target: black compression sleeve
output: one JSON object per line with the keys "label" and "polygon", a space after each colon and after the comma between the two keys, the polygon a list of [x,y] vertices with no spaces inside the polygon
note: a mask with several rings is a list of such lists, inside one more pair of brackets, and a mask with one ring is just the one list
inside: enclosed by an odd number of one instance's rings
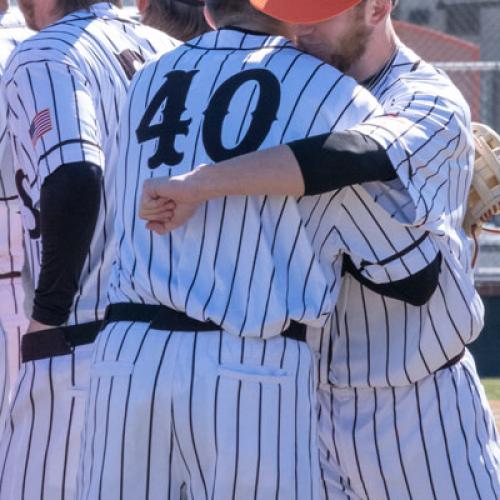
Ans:
{"label": "black compression sleeve", "polygon": [[305,195],[312,195],[324,193],[347,186],[373,181],[388,181],[396,178],[395,170],[385,150],[375,141],[369,137],[356,132],[338,132],[340,133],[325,134],[295,141],[289,144],[299,164],[303,176],[305,187]]}
{"label": "black compression sleeve", "polygon": [[61,325],[67,320],[78,286],[82,269],[89,250],[99,211],[101,187],[101,169],[96,165],[86,162],[64,164],[46,178],[41,188],[40,201],[40,221],[42,245],[42,260],[38,284],[35,294],[32,318],[48,325]]}

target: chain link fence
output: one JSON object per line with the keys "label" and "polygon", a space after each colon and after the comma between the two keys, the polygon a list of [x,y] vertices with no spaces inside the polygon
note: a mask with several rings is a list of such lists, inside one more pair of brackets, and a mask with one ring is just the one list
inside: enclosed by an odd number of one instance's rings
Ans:
{"label": "chain link fence", "polygon": [[473,119],[487,124],[500,131],[500,0],[412,0],[400,0],[395,12],[396,28],[401,39],[428,61],[433,63],[445,70],[461,90],[470,105]]}

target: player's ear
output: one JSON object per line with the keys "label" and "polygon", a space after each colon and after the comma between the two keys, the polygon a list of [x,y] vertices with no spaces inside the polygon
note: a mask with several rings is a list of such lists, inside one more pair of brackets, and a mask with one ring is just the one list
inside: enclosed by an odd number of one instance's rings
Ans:
{"label": "player's ear", "polygon": [[140,14],[144,14],[149,6],[149,0],[136,0],[136,5],[138,10]]}
{"label": "player's ear", "polygon": [[366,19],[368,25],[375,26],[382,22],[391,14],[392,8],[392,0],[368,0],[367,4]]}
{"label": "player's ear", "polygon": [[214,21],[206,5],[205,5],[203,9],[204,16],[207,23],[213,30],[217,29],[216,23]]}

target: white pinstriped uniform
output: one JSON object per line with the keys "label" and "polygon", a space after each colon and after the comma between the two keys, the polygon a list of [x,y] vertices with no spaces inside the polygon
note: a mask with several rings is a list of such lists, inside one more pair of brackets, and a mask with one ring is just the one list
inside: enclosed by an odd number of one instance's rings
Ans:
{"label": "white pinstriped uniform", "polygon": [[[143,323],[113,322],[102,331],[97,340],[84,445],[80,500],[95,498],[204,498],[265,498],[300,499],[317,498],[315,468],[316,447],[310,352],[303,343],[278,336],[291,319],[322,326],[332,309],[340,284],[341,252],[349,249],[354,260],[379,261],[405,248],[423,233],[419,229],[404,231],[362,193],[351,189],[296,201],[280,197],[230,197],[208,201],[185,226],[165,236],[153,235],[137,217],[138,193],[145,179],[190,171],[196,165],[313,134],[351,126],[376,111],[373,99],[350,79],[317,60],[297,50],[280,38],[226,29],[204,35],[146,66],[133,81],[122,129],[121,171],[117,174],[117,237],[120,252],[111,282],[111,301],[167,305],[199,320],[209,320],[223,327],[223,332],[160,332]],[[365,273],[376,281],[399,279],[425,266],[424,256],[432,260],[438,251],[427,241],[416,251],[385,266],[367,265]],[[358,210],[359,230],[348,219],[342,207]],[[375,222],[379,215],[392,237],[381,238],[381,229]],[[374,219],[362,202],[369,203],[377,215]],[[366,231],[374,244],[369,244],[361,235]]]}
{"label": "white pinstriped uniform", "polygon": [[[97,3],[87,11],[74,12],[46,28],[19,46],[8,61],[3,82],[9,108],[8,118],[15,160],[18,192],[23,202],[23,219],[28,257],[35,284],[38,279],[40,256],[40,240],[38,217],[40,189],[45,178],[62,164],[87,161],[102,167],[104,174],[101,208],[94,236],[68,324],[83,323],[102,318],[106,300],[105,290],[112,254],[110,243],[114,205],[113,168],[116,164],[118,118],[135,65],[151,58],[158,52],[170,49],[178,43],[162,33],[143,26],[127,17],[120,10],[107,3]],[[74,498],[81,431],[90,357],[92,345],[75,348],[73,354],[23,363],[1,447],[0,474],[0,499],[60,498]],[[44,122],[35,123],[37,115],[43,117]]]}
{"label": "white pinstriped uniform", "polygon": [[452,368],[439,369],[456,356],[478,335],[483,325],[483,305],[474,287],[470,263],[470,247],[461,227],[473,164],[473,150],[468,106],[448,78],[421,60],[405,46],[399,46],[392,59],[367,85],[384,107],[385,116],[374,117],[354,129],[373,138],[386,149],[400,179],[389,184],[371,183],[363,186],[393,218],[401,221],[409,231],[417,227],[429,232],[428,238],[440,251],[443,257],[438,287],[428,303],[418,307],[374,294],[347,274],[331,324],[321,332],[320,401],[320,433],[323,488],[329,498],[427,498],[431,499],[468,498],[500,498],[499,462],[500,452],[493,420],[470,354]]}
{"label": "white pinstriped uniform", "polygon": [[[27,326],[27,321],[24,309],[24,291],[22,285],[21,273],[23,268],[24,254],[22,238],[22,225],[14,176],[14,168],[9,139],[7,132],[6,115],[7,107],[0,95],[2,112],[0,116],[0,276],[0,427],[3,429],[3,419],[8,406],[10,386],[10,381],[14,381],[20,366],[20,339]],[[24,26],[24,21],[17,11],[8,11],[0,15],[0,79],[3,75],[6,60],[16,45],[33,33]]]}

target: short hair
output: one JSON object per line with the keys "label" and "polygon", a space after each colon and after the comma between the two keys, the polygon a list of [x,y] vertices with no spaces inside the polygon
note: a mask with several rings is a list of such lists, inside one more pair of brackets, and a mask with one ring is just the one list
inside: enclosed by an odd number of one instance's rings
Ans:
{"label": "short hair", "polygon": [[[97,3],[102,0],[58,0],[56,6],[63,15],[69,14],[78,10],[88,10],[93,4]],[[109,2],[120,8],[123,7],[122,0],[109,0]]]}
{"label": "short hair", "polygon": [[244,19],[247,20],[251,18],[268,26],[274,26],[278,27],[283,26],[283,23],[259,11],[252,6],[248,0],[205,0],[205,4],[211,15],[215,23],[218,27],[230,23],[234,20]]}
{"label": "short hair", "polygon": [[187,41],[211,30],[205,19],[203,12],[203,8],[204,4],[203,0],[149,0],[148,5],[141,17],[142,22],[147,25],[160,30],[177,39],[183,41]]}

